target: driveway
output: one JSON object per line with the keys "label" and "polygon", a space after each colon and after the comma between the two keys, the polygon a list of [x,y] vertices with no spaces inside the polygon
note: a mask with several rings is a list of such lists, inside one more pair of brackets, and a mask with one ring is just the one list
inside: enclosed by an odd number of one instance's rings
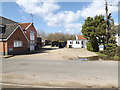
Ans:
{"label": "driveway", "polygon": [[12,57],[10,58],[17,59],[15,58],[20,59],[18,58],[23,59],[25,59],[23,58],[30,60],[31,58],[31,60],[35,59],[44,60],[74,60],[79,58],[80,57],[87,57],[98,56],[96,53],[92,52],[89,51],[84,48],[79,49],[75,48],[62,48],[60,49],[56,47],[46,46],[42,48],[42,49],[35,53],[34,54],[20,55]]}

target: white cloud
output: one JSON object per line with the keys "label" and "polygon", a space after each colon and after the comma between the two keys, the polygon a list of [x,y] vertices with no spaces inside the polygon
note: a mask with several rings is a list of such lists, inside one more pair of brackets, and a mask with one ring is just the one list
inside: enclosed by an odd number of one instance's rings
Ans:
{"label": "white cloud", "polygon": [[[94,17],[92,16],[103,14],[104,16],[105,12],[105,0],[97,1],[99,0],[94,0],[86,7],[85,7],[81,10],[75,11],[77,12],[69,11],[60,11],[61,6],[59,5],[58,4],[55,0],[42,0],[42,2],[39,2],[39,0],[17,0],[16,2],[23,10],[23,11],[27,13],[36,15],[42,17],[44,21],[45,21],[48,26],[60,26],[64,27],[66,32],[69,32],[80,31],[82,26],[81,24],[77,22],[80,18],[81,17],[85,18],[89,16]],[[118,11],[118,7],[116,6],[109,6],[109,12],[116,12]],[[115,1],[109,0],[106,1],[111,2],[111,4],[117,5],[119,0],[113,0]]]}
{"label": "white cloud", "polygon": [[82,24],[78,23],[69,23],[71,24],[67,24],[65,25],[66,31],[67,32],[72,33],[76,32],[80,32],[82,28]]}
{"label": "white cloud", "polygon": [[72,23],[76,21],[80,18],[80,11],[75,12],[75,13],[71,11],[60,11],[62,12],[58,12],[57,14],[49,14],[44,17],[44,19],[47,23],[48,26],[58,26],[63,25],[69,23],[67,24]]}
{"label": "white cloud", "polygon": [[42,2],[39,2],[39,0],[17,0],[16,3],[27,13],[39,15],[42,16],[40,15],[45,15],[53,12],[59,9],[61,7],[54,1],[56,0],[45,0],[47,1],[43,0]]}
{"label": "white cloud", "polygon": [[58,32],[61,33],[63,31],[59,30]]}
{"label": "white cloud", "polygon": [[[96,0],[92,0],[94,1],[89,5],[88,6],[83,8],[81,11],[81,16],[85,18],[89,16],[94,17],[96,15],[101,15],[99,14],[105,15],[105,0],[99,0],[101,1]],[[107,0],[109,5],[108,4],[108,9],[110,13],[117,12],[118,10],[118,6],[115,5],[118,5],[118,1],[120,0],[113,0],[115,1],[111,0]],[[110,4],[114,5],[116,6],[110,6]]]}
{"label": "white cloud", "polygon": [[118,25],[118,22],[113,23],[116,25]]}

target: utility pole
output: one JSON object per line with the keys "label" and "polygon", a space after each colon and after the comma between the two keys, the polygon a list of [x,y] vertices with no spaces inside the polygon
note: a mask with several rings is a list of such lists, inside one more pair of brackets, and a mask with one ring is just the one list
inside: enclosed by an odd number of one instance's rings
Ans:
{"label": "utility pole", "polygon": [[118,6],[120,5],[116,5],[108,4],[107,2],[107,0],[105,0],[105,5],[106,17],[106,45],[109,41],[109,31],[108,33],[109,27],[109,21],[111,17],[111,13],[110,12],[108,16],[108,5],[110,6]]}
{"label": "utility pole", "polygon": [[106,16],[106,43],[108,43],[108,7],[107,0],[105,0],[105,4]]}

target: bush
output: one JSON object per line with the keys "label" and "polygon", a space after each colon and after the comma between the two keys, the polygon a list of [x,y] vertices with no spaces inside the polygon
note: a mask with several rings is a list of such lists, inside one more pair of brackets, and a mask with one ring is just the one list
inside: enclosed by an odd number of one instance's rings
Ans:
{"label": "bush", "polygon": [[87,50],[89,51],[93,51],[93,48],[90,42],[85,43],[87,44]]}
{"label": "bush", "polygon": [[87,49],[88,51],[97,52],[99,51],[98,44],[95,42],[90,41],[92,42],[87,42]]}
{"label": "bush", "polygon": [[105,45],[105,49],[104,54],[108,56],[109,57],[113,58],[116,54],[116,44],[109,43]]}
{"label": "bush", "polygon": [[116,49],[116,53],[118,57],[119,56],[120,58],[120,47],[119,45]]}

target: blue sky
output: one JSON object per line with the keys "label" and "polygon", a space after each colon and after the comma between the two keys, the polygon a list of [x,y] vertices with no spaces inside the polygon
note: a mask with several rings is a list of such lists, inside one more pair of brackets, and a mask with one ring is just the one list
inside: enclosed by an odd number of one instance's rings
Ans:
{"label": "blue sky", "polygon": [[[90,16],[92,17],[96,15],[97,14],[101,14],[105,15],[104,7],[104,3],[102,2],[97,2],[94,0],[92,1],[94,2],[57,2],[57,3],[53,1],[49,3],[50,2],[44,2],[42,3],[37,1],[35,2],[31,2],[28,0],[27,0],[24,2],[21,0],[17,0],[17,2],[2,2],[2,12],[0,12],[0,15],[10,19],[16,21],[20,23],[24,23],[31,22],[32,20],[30,14],[30,13],[33,14],[33,22],[37,30],[42,30],[48,33],[60,32],[65,33],[80,34],[80,31],[86,17]],[[116,24],[118,21],[118,12],[117,7],[113,6],[115,7],[109,7],[109,12],[111,12]],[[111,3],[113,4],[117,4],[117,0],[114,2]]]}

